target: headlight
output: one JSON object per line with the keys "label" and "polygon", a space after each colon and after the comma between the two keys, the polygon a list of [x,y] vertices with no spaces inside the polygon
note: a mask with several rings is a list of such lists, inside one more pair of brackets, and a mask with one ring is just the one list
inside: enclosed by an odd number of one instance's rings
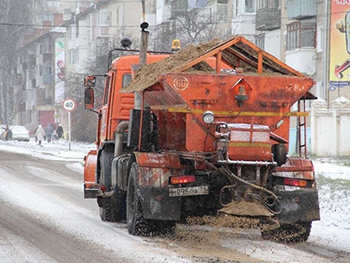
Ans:
{"label": "headlight", "polygon": [[215,117],[214,116],[213,112],[209,111],[206,111],[203,115],[203,121],[207,124],[209,124],[213,122]]}

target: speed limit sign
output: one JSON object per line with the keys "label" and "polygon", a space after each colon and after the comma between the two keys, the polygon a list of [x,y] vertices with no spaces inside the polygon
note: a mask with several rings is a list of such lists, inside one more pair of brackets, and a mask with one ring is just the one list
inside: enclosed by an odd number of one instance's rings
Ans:
{"label": "speed limit sign", "polygon": [[68,111],[66,112],[71,112],[75,109],[76,105],[75,101],[72,99],[68,98],[64,100],[62,105],[63,105],[64,110]]}

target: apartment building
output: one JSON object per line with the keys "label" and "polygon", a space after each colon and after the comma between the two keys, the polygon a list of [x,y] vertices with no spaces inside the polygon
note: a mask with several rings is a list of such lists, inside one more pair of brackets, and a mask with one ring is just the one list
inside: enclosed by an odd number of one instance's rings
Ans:
{"label": "apartment building", "polygon": [[[16,76],[16,82],[14,86],[14,90],[13,117],[12,124],[24,125],[32,132],[39,123],[45,126],[49,123],[53,124],[59,122],[58,104],[64,95],[64,56],[64,41],[65,29],[60,27],[63,21],[63,14],[65,10],[75,9],[77,3],[68,1],[52,1],[48,0],[43,2],[44,6],[41,6],[45,12],[40,9],[37,14],[33,18],[33,24],[31,28],[24,30],[22,36],[18,42],[18,53],[17,62],[15,66]],[[59,59],[60,63],[57,63]]]}
{"label": "apartment building", "polygon": [[59,31],[58,29],[52,30],[54,24],[62,24],[62,15],[56,14],[52,16],[52,21],[47,20],[42,22],[41,28],[35,29],[32,35],[24,36],[22,40],[24,44],[18,52],[16,70],[18,83],[14,87],[14,111],[13,124],[26,125],[28,129],[33,130],[39,122],[46,126],[49,123],[54,123],[55,116],[55,86],[56,84],[54,75],[55,65],[55,45],[58,36],[64,34],[64,31]]}

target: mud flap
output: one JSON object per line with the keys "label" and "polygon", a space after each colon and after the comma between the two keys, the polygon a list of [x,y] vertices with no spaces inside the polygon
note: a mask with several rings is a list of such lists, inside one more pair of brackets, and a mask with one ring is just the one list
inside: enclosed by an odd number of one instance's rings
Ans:
{"label": "mud flap", "polygon": [[277,194],[280,198],[281,212],[277,215],[277,219],[282,222],[288,223],[292,223],[300,221],[303,222],[309,222],[317,220],[320,220],[320,214],[319,207],[318,194],[316,190],[296,190],[294,191],[278,191]]}
{"label": "mud flap", "polygon": [[99,207],[109,207],[110,205],[111,196],[113,195],[113,191],[109,192],[103,192],[99,191],[97,194],[97,202]]}
{"label": "mud flap", "polygon": [[162,220],[179,221],[181,217],[181,197],[170,197],[168,188],[154,187],[139,187],[140,192],[139,193],[141,197],[142,206],[144,215],[143,215],[145,219]]}
{"label": "mud flap", "polygon": [[99,207],[109,207],[110,205],[110,197],[106,198],[107,197],[97,196],[97,202]]}

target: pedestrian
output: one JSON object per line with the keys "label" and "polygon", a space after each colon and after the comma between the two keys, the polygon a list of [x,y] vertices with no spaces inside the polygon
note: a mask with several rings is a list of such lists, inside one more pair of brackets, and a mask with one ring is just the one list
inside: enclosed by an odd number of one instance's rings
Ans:
{"label": "pedestrian", "polygon": [[57,137],[59,139],[63,138],[63,131],[64,133],[63,128],[59,123],[56,131]]}
{"label": "pedestrian", "polygon": [[44,138],[45,134],[45,132],[41,125],[39,125],[36,131],[35,135],[38,141],[38,142],[40,146]]}
{"label": "pedestrian", "polygon": [[50,124],[48,124],[45,129],[45,133],[47,142],[51,142],[53,133],[53,126]]}

